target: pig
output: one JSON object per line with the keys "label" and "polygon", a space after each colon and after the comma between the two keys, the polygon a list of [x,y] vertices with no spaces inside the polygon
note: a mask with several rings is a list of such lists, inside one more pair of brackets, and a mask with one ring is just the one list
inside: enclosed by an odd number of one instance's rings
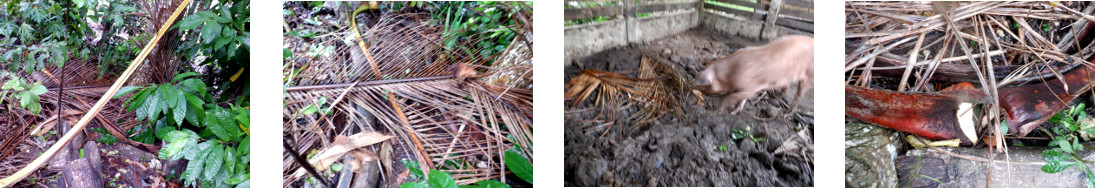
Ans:
{"label": "pig", "polygon": [[798,101],[808,89],[812,88],[813,78],[813,38],[809,36],[793,35],[778,38],[764,45],[747,47],[739,50],[728,56],[717,59],[708,63],[703,71],[697,75],[697,84],[692,88],[708,95],[724,95],[722,105],[718,108],[723,111],[729,104],[741,102],[731,114],[735,114],[741,110],[746,100],[755,97],[758,93],[763,91],[783,88],[785,92],[793,83],[798,83],[798,89],[790,106],[791,110],[788,114],[795,113]]}

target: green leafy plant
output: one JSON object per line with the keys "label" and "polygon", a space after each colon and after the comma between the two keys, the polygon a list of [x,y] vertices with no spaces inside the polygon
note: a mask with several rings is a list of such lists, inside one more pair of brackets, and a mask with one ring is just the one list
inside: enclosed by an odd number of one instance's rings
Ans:
{"label": "green leafy plant", "polygon": [[533,183],[533,168],[531,164],[521,153],[521,152],[514,149],[508,149],[505,154],[505,159],[506,167],[511,171],[517,176],[522,179],[530,183]]}
{"label": "green leafy plant", "polygon": [[197,12],[180,20],[176,27],[182,31],[191,31],[190,36],[198,39],[196,43],[187,43],[179,45],[179,50],[189,57],[196,57],[200,54],[209,57],[203,61],[203,65],[215,65],[224,70],[229,70],[220,73],[218,77],[228,78],[249,65],[249,23],[250,19],[249,0],[233,0],[214,5],[211,9]]}
{"label": "green leafy plant", "polygon": [[98,132],[100,136],[98,139],[96,139],[97,142],[109,145],[115,143],[117,140],[117,138],[110,134],[106,129],[102,128],[91,128],[91,130]]}
{"label": "green leafy plant", "polygon": [[15,104],[15,99],[21,108],[28,110],[35,114],[40,113],[41,107],[39,102],[40,96],[48,91],[40,82],[28,83],[21,78],[12,76],[8,76],[13,78],[5,82],[0,87],[0,101],[11,98]]}
{"label": "green leafy plant", "polygon": [[763,140],[765,138],[761,137],[756,137],[752,134],[751,127],[752,126],[748,126],[744,129],[736,129],[732,132],[731,137],[735,140],[740,140],[743,138],[747,137],[751,140],[755,142],[758,142]]}
{"label": "green leafy plant", "polygon": [[[417,163],[417,162],[406,160],[400,160],[409,171],[412,179],[417,179],[428,176],[428,180],[416,182],[409,182],[399,186],[402,188],[422,188],[431,187],[454,188],[507,188],[511,186],[497,180],[486,180],[477,182],[471,185],[463,185],[457,186],[454,179],[449,173],[432,169],[428,175],[424,175]],[[505,157],[507,169],[526,182],[533,183],[533,169],[532,165],[521,153],[518,148],[513,148],[506,151]]]}
{"label": "green leafy plant", "polygon": [[[95,54],[102,63],[100,68],[117,67],[119,60],[123,59],[127,60],[136,55],[136,39],[148,37],[134,36],[124,40],[116,40],[115,33],[134,33],[129,31],[124,31],[123,23],[135,21],[142,18],[129,13],[137,12],[128,2],[113,2],[100,5],[100,1],[82,0],[69,1],[53,0],[14,0],[1,3],[6,6],[6,10],[0,12],[0,17],[8,18],[0,20],[0,35],[4,36],[0,43],[0,58],[11,71],[22,70],[29,73],[39,70],[49,64],[61,66],[71,57],[88,58]],[[106,27],[95,31],[88,23],[102,23]],[[88,43],[85,39],[101,37],[102,40],[88,40],[96,42]],[[113,51],[116,49],[123,49],[123,51]]]}
{"label": "green leafy plant", "polygon": [[249,109],[229,104],[228,108],[217,105],[205,84],[198,78],[196,73],[184,73],[176,76],[170,84],[159,85],[153,84],[143,87],[130,86],[122,88],[114,97],[118,97],[137,92],[126,101],[127,110],[136,112],[138,120],[146,122],[144,131],[134,136],[134,141],[151,142],[158,139],[168,142],[157,155],[161,158],[176,160],[184,158],[190,161],[182,177],[187,185],[198,185],[210,187],[222,187],[233,185],[238,187],[249,185],[249,137],[247,133],[249,125]]}
{"label": "green leafy plant", "polygon": [[1085,119],[1087,115],[1083,111],[1085,105],[1080,103],[1055,115],[1049,119],[1049,121],[1061,126],[1052,128],[1051,127],[1053,139],[1048,145],[1055,148],[1043,152],[1042,157],[1048,163],[1042,166],[1041,171],[1048,173],[1057,173],[1074,166],[1084,173],[1088,187],[1095,187],[1095,174],[1093,174],[1091,162],[1086,161],[1076,153],[1085,147],[1079,143],[1079,138],[1077,135],[1079,131],[1095,134],[1095,127],[1083,128],[1081,120]]}
{"label": "green leafy plant", "polygon": [[[523,7],[532,7],[531,2],[506,2],[485,1],[481,2],[439,2],[432,5],[438,8],[438,14],[432,14],[433,20],[444,20],[444,23],[436,23],[444,27],[443,38],[444,47],[470,56],[484,58],[505,50],[517,35],[513,26],[517,24],[513,18]],[[473,46],[461,46],[462,42],[468,40],[476,40]],[[477,52],[471,49],[483,49]]]}

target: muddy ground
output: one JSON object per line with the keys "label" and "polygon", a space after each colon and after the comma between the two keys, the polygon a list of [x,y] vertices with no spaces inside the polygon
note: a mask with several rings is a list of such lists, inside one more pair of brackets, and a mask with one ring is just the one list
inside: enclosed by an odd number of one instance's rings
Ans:
{"label": "muddy ground", "polygon": [[[773,92],[769,95],[749,100],[743,110],[735,115],[714,108],[721,102],[721,96],[708,96],[702,105],[696,105],[698,98],[692,94],[681,96],[685,118],[668,114],[650,125],[640,126],[626,118],[639,111],[635,104],[621,109],[615,127],[601,126],[591,121],[597,114],[590,102],[577,107],[569,106],[572,101],[568,101],[565,125],[565,186],[813,186],[813,162],[805,158],[772,153],[786,140],[794,137],[799,130],[806,129],[812,141],[813,92],[809,90],[799,106],[800,114],[792,117],[778,117],[767,121],[756,119],[789,112],[781,96],[789,102],[795,92],[792,88],[788,93]],[[700,27],[646,43],[609,49],[578,60],[574,64],[565,68],[566,82],[583,69],[602,70],[622,73],[638,70],[642,53],[672,66],[686,79],[691,81],[706,63],[719,57],[726,56],[743,47],[764,44],[759,40],[721,34],[713,30]],[[731,137],[734,130],[745,130],[749,126],[753,137],[764,137],[758,143],[747,138],[736,140]],[[625,75],[636,76],[633,72]]]}

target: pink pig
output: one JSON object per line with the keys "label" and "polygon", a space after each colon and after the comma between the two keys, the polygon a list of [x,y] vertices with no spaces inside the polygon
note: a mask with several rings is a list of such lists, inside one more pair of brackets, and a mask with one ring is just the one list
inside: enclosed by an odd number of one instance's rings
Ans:
{"label": "pink pig", "polygon": [[814,45],[813,38],[809,36],[793,35],[778,38],[765,45],[746,47],[728,56],[720,58],[708,63],[707,67],[697,77],[698,81],[707,83],[708,85],[698,84],[693,88],[709,95],[728,95],[723,100],[720,110],[732,103],[741,102],[736,110],[730,114],[735,114],[743,108],[746,99],[755,97],[759,92],[772,89],[787,88],[795,83],[799,83],[797,92],[791,103],[791,113],[793,114],[797,105],[797,101],[804,95],[804,91],[812,88],[813,80],[813,53]]}

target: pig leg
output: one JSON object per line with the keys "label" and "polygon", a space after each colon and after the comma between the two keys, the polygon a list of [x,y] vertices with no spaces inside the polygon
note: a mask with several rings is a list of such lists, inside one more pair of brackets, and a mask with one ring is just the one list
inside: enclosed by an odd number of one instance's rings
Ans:
{"label": "pig leg", "polygon": [[755,95],[755,92],[737,92],[726,96],[723,106],[724,108],[729,105],[730,102],[736,102],[740,101],[736,109],[730,113],[732,115],[736,115],[736,113],[740,112],[749,98],[751,97],[749,96]]}
{"label": "pig leg", "polygon": [[744,106],[748,99],[743,99],[745,100],[742,100],[736,109],[737,110],[735,110],[731,112],[731,115],[735,115],[742,110]]}
{"label": "pig leg", "polygon": [[809,89],[807,83],[801,82],[798,85],[796,93],[790,105],[791,110],[789,114],[787,115],[792,115],[796,113],[797,107],[797,103],[805,94],[805,90]]}
{"label": "pig leg", "polygon": [[720,113],[724,113],[729,106],[736,102],[740,101],[740,104],[738,104],[736,109],[730,113],[732,114],[730,115],[734,115],[741,110],[747,100],[739,97],[734,94],[729,94],[731,95],[725,95],[723,98],[722,103],[718,108],[718,112]]}

